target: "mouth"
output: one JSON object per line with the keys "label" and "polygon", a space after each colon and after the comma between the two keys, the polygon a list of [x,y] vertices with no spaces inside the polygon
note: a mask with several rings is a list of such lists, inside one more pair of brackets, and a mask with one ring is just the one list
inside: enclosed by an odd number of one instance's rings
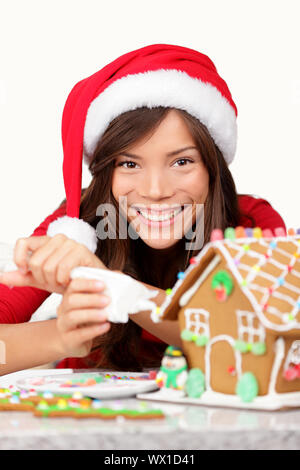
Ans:
{"label": "mouth", "polygon": [[142,222],[149,224],[163,226],[163,224],[167,225],[173,222],[178,215],[181,214],[184,209],[184,206],[178,206],[175,208],[158,211],[139,208],[136,207],[134,208]]}

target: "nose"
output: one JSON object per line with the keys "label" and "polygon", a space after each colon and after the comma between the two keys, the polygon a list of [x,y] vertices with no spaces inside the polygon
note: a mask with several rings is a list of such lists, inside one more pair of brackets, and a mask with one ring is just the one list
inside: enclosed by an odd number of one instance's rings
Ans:
{"label": "nose", "polygon": [[139,195],[150,201],[153,200],[159,201],[160,200],[173,197],[175,190],[171,180],[161,171],[152,171],[146,173],[139,182],[138,189]]}

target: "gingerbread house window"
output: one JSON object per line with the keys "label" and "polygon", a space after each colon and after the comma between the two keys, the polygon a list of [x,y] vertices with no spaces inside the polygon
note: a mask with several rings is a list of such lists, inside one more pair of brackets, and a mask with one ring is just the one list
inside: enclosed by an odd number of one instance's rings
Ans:
{"label": "gingerbread house window", "polygon": [[238,336],[240,340],[249,343],[254,343],[258,342],[263,343],[265,339],[265,330],[257,317],[253,312],[243,311],[237,310],[238,328]]}
{"label": "gingerbread house window", "polygon": [[190,331],[192,331],[196,334],[206,336],[208,339],[210,335],[209,326],[209,312],[203,309],[191,308],[187,308],[189,309],[185,309],[185,328]]}
{"label": "gingerbread house window", "polygon": [[293,342],[288,353],[286,361],[286,365],[287,367],[292,364],[295,365],[296,365],[300,364],[300,340],[297,340]]}

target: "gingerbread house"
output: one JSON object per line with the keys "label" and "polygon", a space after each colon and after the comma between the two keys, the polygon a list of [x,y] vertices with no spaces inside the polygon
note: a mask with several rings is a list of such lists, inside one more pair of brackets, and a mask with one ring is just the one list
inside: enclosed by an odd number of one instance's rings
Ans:
{"label": "gingerbread house", "polygon": [[190,265],[186,271],[178,274],[178,280],[172,289],[168,290],[166,299],[159,310],[152,314],[153,321],[179,320],[184,353],[190,369],[200,369],[204,379],[204,392],[195,400],[204,403],[218,405],[240,406],[243,402],[248,407],[271,409],[300,406],[300,231],[289,230],[288,235],[279,231],[273,235],[270,231],[265,234],[258,228],[249,231],[239,227],[235,229],[229,228],[223,233],[218,230],[213,232],[211,240],[198,255],[190,260]]}

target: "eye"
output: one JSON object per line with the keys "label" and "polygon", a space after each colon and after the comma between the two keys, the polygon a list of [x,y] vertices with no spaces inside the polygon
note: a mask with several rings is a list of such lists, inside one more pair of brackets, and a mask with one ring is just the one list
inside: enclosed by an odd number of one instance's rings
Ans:
{"label": "eye", "polygon": [[[193,163],[193,160],[186,158],[182,158],[178,160],[174,163],[183,162],[188,162]],[[182,165],[181,164],[178,166],[186,166],[185,163]]]}
{"label": "eye", "polygon": [[[119,163],[115,166],[119,167],[123,167],[125,166],[123,165],[131,164],[136,165],[136,163],[132,161],[124,161]],[[132,167],[132,166],[130,167],[129,168],[127,167],[124,168],[133,169],[136,167]]]}

